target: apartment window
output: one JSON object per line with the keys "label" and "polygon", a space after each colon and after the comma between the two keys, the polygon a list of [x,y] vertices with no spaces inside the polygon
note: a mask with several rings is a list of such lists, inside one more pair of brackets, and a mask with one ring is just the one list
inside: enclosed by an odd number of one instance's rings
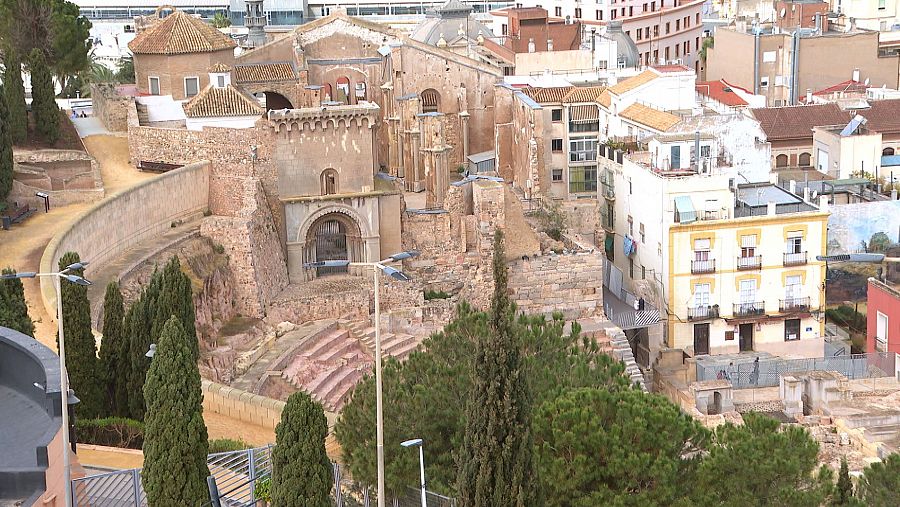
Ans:
{"label": "apartment window", "polygon": [[602,70],[606,70],[607,68],[607,61],[605,60],[599,60],[598,63],[598,69]]}
{"label": "apartment window", "polygon": [[802,252],[802,231],[790,231],[788,235],[786,242],[786,248],[785,253],[790,254],[798,254]]}
{"label": "apartment window", "polygon": [[785,299],[794,303],[801,298],[802,288],[802,277],[799,275],[793,275],[791,276],[787,276],[785,280]]}
{"label": "apartment window", "polygon": [[595,12],[595,16],[596,20],[603,20],[603,11],[601,10],[596,10]]}
{"label": "apartment window", "polygon": [[800,319],[786,319],[784,322],[784,341],[794,341],[800,339],[800,329],[801,323]]}
{"label": "apartment window", "polygon": [[703,145],[702,147],[701,145],[701,157],[704,158],[709,158],[711,153],[711,146],[707,145]]}
{"label": "apartment window", "polygon": [[695,24],[698,25],[701,23],[700,17],[700,13],[697,13],[695,17]]}
{"label": "apartment window", "polygon": [[765,88],[769,86],[769,77],[767,76],[762,76],[760,80],[760,87],[761,87]]}
{"label": "apartment window", "polygon": [[681,20],[679,19],[677,19],[675,23],[676,23],[675,28],[676,32],[680,30],[681,26]]}
{"label": "apartment window", "polygon": [[589,120],[585,121],[574,121],[570,119],[568,131],[572,133],[587,132],[597,132],[599,129],[599,120],[593,121]]}
{"label": "apartment window", "polygon": [[575,17],[576,19],[580,19],[582,16],[582,12],[581,8],[575,8]]}
{"label": "apartment window", "polygon": [[628,226],[629,236],[633,237],[634,236],[633,223],[633,217],[629,215],[627,218]]}
{"label": "apartment window", "polygon": [[689,28],[690,24],[690,18],[686,16],[683,20],[683,25],[685,28],[685,29]]}
{"label": "apartment window", "polygon": [[632,182],[630,178],[629,178],[628,182],[629,190],[629,195],[632,195],[633,191]]}
{"label": "apartment window", "polygon": [[561,169],[552,169],[551,175],[553,183],[554,182],[562,182],[563,180],[563,170]]}
{"label": "apartment window", "polygon": [[654,37],[658,37],[659,35],[659,25],[657,24],[653,26],[653,35]]}
{"label": "apartment window", "polygon": [[[648,39],[650,38],[650,28],[649,26],[644,29],[644,37]],[[648,56],[649,58],[649,54],[648,52]]]}
{"label": "apartment window", "polygon": [[159,77],[149,77],[149,89],[151,95],[160,95],[160,81]]}
{"label": "apartment window", "polygon": [[659,59],[659,52],[658,50],[654,50],[653,53],[653,57],[652,61],[653,63],[657,63]]}
{"label": "apartment window", "polygon": [[655,12],[656,8],[656,2],[654,1],[652,2],[651,3],[651,11]]}
{"label": "apartment window", "polygon": [[629,258],[629,277],[634,280],[634,260],[631,258]]}
{"label": "apartment window", "polygon": [[690,41],[685,41],[684,44],[684,48],[683,52],[686,56],[689,52],[690,54]]}
{"label": "apartment window", "polygon": [[611,20],[615,20],[617,17],[617,11],[614,9],[613,8],[610,12],[610,18]]}
{"label": "apartment window", "polygon": [[876,318],[877,319],[876,326],[876,341],[875,346],[877,352],[887,352],[888,332],[888,327],[889,319],[887,315],[879,311],[878,310]]}
{"label": "apartment window", "polygon": [[671,30],[670,27],[670,22],[666,22],[665,25],[665,33],[668,34],[669,34]]}
{"label": "apartment window", "polygon": [[196,96],[199,92],[199,77],[185,77],[184,80],[184,85],[185,97],[191,97]]}
{"label": "apartment window", "polygon": [[576,139],[570,140],[570,147],[569,151],[570,155],[570,161],[573,162],[596,161],[597,157],[597,138],[585,138],[583,139]]}
{"label": "apartment window", "polygon": [[559,138],[561,139],[552,139],[551,141],[552,151],[555,152],[562,152],[563,150],[563,139]]}
{"label": "apartment window", "polygon": [[757,240],[756,235],[746,235],[741,237],[741,258],[751,258],[756,256],[756,248]]}
{"label": "apartment window", "polygon": [[878,4],[878,8],[879,10],[883,10],[886,9],[886,0],[879,0]]}
{"label": "apartment window", "polygon": [[633,16],[633,6],[629,6],[628,8],[630,17]]}
{"label": "apartment window", "polygon": [[620,14],[623,18],[625,15],[625,9],[626,8],[622,7],[620,13]]}
{"label": "apartment window", "polygon": [[680,50],[681,46],[677,44],[673,47],[675,47],[675,56],[677,59],[680,55]]}
{"label": "apartment window", "polygon": [[747,280],[741,280],[739,286],[739,299],[741,304],[746,304],[755,303],[756,301],[757,283],[755,279],[751,279]]}
{"label": "apartment window", "polygon": [[554,121],[562,121],[562,109],[551,109],[550,112],[550,119]]}
{"label": "apartment window", "polygon": [[639,223],[639,229],[640,241],[642,244],[646,244],[645,228],[643,223]]}
{"label": "apartment window", "polygon": [[217,87],[222,88],[226,87],[225,86],[225,76],[220,75],[218,76],[217,77]]}
{"label": "apartment window", "polygon": [[708,307],[710,304],[710,288],[711,288],[709,283],[703,283],[701,284],[695,284],[694,287],[693,303],[695,308],[704,307]]}
{"label": "apartment window", "polygon": [[703,239],[696,239],[694,242],[694,260],[700,262],[704,261],[708,261],[710,252],[711,240],[707,238]]}
{"label": "apartment window", "polygon": [[665,60],[668,62],[670,58],[670,49],[671,48],[667,47],[665,49]]}
{"label": "apartment window", "polygon": [[569,190],[571,193],[590,192],[595,192],[597,189],[597,166],[582,166],[578,167],[569,167]]}
{"label": "apartment window", "polygon": [[508,35],[508,28],[507,24],[502,24],[501,29],[502,35]]}
{"label": "apartment window", "polygon": [[642,265],[641,268],[641,279],[646,279],[646,271],[645,266]]}
{"label": "apartment window", "polygon": [[555,7],[555,16],[560,17],[562,16],[562,8],[558,6],[559,7]]}
{"label": "apartment window", "polygon": [[644,3],[642,7],[642,12],[647,12],[648,10],[648,4],[646,3]]}
{"label": "apartment window", "polygon": [[639,28],[636,32],[636,39],[637,41],[641,41],[643,37],[642,36],[642,30],[640,29]]}

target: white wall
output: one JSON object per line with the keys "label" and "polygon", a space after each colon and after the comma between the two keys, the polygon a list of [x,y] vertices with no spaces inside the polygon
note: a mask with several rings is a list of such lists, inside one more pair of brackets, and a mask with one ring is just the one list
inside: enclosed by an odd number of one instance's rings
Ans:
{"label": "white wall", "polygon": [[240,128],[251,128],[259,120],[259,116],[244,116],[240,117],[226,117],[204,118],[186,118],[186,127],[190,130],[201,130],[205,127]]}

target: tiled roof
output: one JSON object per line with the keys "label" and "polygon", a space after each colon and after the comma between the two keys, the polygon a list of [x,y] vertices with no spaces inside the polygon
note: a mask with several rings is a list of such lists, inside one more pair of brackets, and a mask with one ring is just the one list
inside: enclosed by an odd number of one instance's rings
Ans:
{"label": "tiled roof", "polygon": [[563,103],[574,103],[595,102],[599,96],[606,88],[602,86],[597,86],[593,87],[576,87],[569,92],[563,99]]}
{"label": "tiled roof", "polygon": [[684,65],[678,64],[674,64],[670,65],[660,65],[652,66],[653,69],[661,73],[687,72],[694,72],[694,70]]}
{"label": "tiled roof", "polygon": [[645,126],[655,130],[663,132],[680,122],[680,118],[670,113],[652,108],[639,103],[634,103],[619,113],[620,117]]}
{"label": "tiled roof", "polygon": [[606,108],[609,108],[611,104],[611,95],[609,89],[606,89],[598,96],[597,101],[600,105]]}
{"label": "tiled roof", "polygon": [[232,69],[229,65],[219,62],[207,68],[209,73],[227,73],[232,71]]}
{"label": "tiled roof", "polygon": [[[900,99],[889,99],[885,100],[875,100],[869,102],[870,106],[868,109],[856,110],[855,112],[865,117],[868,121],[866,127],[871,131],[878,132],[884,134],[893,134],[900,133]],[[849,117],[845,121],[849,121]]]}
{"label": "tiled roof", "polygon": [[812,127],[845,124],[850,120],[850,115],[842,111],[838,105],[834,103],[822,104],[751,109],[753,116],[760,122],[760,126],[766,135],[768,141],[813,138]]}
{"label": "tiled roof", "polygon": [[290,63],[284,62],[277,63],[251,64],[236,66],[234,70],[234,79],[236,83],[262,82],[279,81],[292,81],[298,79],[293,67]]}
{"label": "tiled roof", "polygon": [[635,76],[623,80],[608,88],[611,93],[618,95],[622,94],[637,88],[657,78],[658,74],[650,70],[646,70]]}
{"label": "tiled roof", "polygon": [[572,121],[596,121],[599,117],[599,112],[596,105],[574,105],[569,107],[569,119]]}
{"label": "tiled roof", "polygon": [[748,106],[747,102],[735,93],[732,86],[722,80],[717,81],[697,82],[695,87],[697,92],[727,106]]}
{"label": "tiled roof", "polygon": [[842,92],[847,93],[860,93],[865,94],[869,85],[858,81],[848,80],[843,82],[818,91],[814,91],[813,95],[825,95]]}
{"label": "tiled roof", "polygon": [[198,18],[188,15],[181,11],[176,11],[171,14],[150,28],[139,34],[127,45],[134,54],[176,54],[219,51],[234,48],[236,44],[233,40],[215,28]]}
{"label": "tiled roof", "polygon": [[574,87],[570,86],[564,87],[548,87],[544,88],[540,87],[528,87],[520,90],[536,102],[541,103],[562,103],[564,99]]}
{"label": "tiled roof", "polygon": [[186,117],[193,118],[225,117],[242,116],[251,116],[262,115],[264,110],[257,102],[230,85],[220,88],[209,85],[189,101],[183,104]]}

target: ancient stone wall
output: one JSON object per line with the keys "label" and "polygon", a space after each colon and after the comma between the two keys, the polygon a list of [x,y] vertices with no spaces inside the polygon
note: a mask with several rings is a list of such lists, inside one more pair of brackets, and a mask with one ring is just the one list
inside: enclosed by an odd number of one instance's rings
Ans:
{"label": "ancient stone wall", "polygon": [[509,286],[514,299],[520,310],[534,314],[549,314],[560,311],[568,319],[573,319],[600,315],[602,311],[602,255],[598,253],[579,253],[564,255],[546,255],[513,261],[509,266]]}
{"label": "ancient stone wall", "polygon": [[44,209],[44,200],[36,195],[36,191],[49,195],[50,206],[65,206],[70,204],[95,201],[103,198],[105,194],[102,178],[97,162],[87,152],[76,150],[40,150],[15,154],[14,163],[13,185],[7,200],[21,205],[27,204],[36,209]]}
{"label": "ancient stone wall", "polygon": [[548,194],[550,188],[550,178],[546,168],[545,157],[546,141],[543,134],[543,110],[538,106],[533,106],[531,101],[523,101],[521,92],[499,85],[496,92],[497,110],[497,121],[494,132],[497,158],[496,165],[499,174],[506,180],[512,182],[514,186],[525,191],[527,196]]}
{"label": "ancient stone wall", "polygon": [[285,402],[265,397],[206,380],[203,380],[201,388],[203,392],[203,409],[207,411],[266,428],[274,429],[280,421]]}
{"label": "ancient stone wall", "polygon": [[99,118],[109,131],[118,132],[123,132],[127,131],[127,120],[129,108],[134,108],[134,102],[132,97],[120,95],[113,84],[104,83],[91,85],[91,94],[93,115]]}

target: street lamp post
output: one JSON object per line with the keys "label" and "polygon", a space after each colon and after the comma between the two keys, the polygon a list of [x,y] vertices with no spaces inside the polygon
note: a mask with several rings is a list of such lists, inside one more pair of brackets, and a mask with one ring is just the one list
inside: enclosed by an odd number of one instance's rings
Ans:
{"label": "street lamp post", "polygon": [[69,421],[68,409],[69,393],[68,378],[66,364],[62,301],[61,296],[61,279],[65,279],[69,282],[84,286],[91,285],[90,281],[80,276],[68,273],[69,271],[83,269],[89,262],[84,261],[70,264],[60,272],[40,273],[28,272],[5,274],[0,274],[0,279],[20,279],[51,276],[55,278],[55,287],[57,303],[57,314],[59,341],[60,373],[60,386],[63,451],[64,484],[65,506],[72,507],[70,456]]}
{"label": "street lamp post", "polygon": [[385,264],[392,262],[400,261],[418,256],[420,252],[412,250],[398,253],[378,262],[352,262],[348,260],[334,260],[316,261],[304,264],[303,268],[343,267],[354,266],[371,267],[373,271],[375,306],[375,370],[376,392],[376,437],[377,459],[377,507],[385,507],[384,441],[383,408],[381,335],[380,330],[380,282],[378,276],[380,272],[395,279],[402,281],[409,281],[410,277],[401,271]]}
{"label": "street lamp post", "polygon": [[427,507],[426,486],[425,472],[424,455],[424,444],[423,439],[419,438],[405,441],[401,443],[401,446],[406,447],[419,447],[420,469],[421,491],[421,501],[422,507]]}

